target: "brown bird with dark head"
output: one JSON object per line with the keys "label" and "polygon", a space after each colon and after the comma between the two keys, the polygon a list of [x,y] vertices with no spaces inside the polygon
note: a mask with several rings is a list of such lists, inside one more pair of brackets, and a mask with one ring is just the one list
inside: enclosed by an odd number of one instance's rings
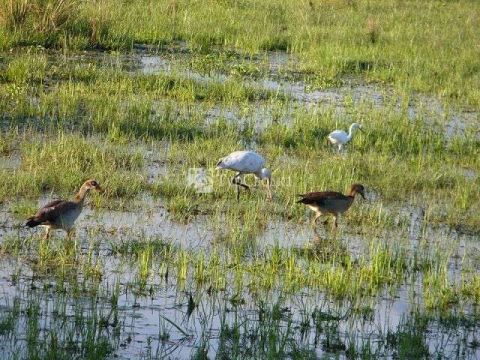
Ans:
{"label": "brown bird with dark head", "polygon": [[92,189],[99,191],[102,189],[96,180],[87,180],[82,186],[72,201],[60,200],[55,200],[40,208],[34,216],[27,219],[26,226],[35,227],[39,225],[47,227],[46,228],[45,240],[49,238],[51,229],[62,229],[66,231],[69,238],[72,233],[74,223],[82,211],[84,200],[87,193]]}
{"label": "brown bird with dark head", "polygon": [[364,193],[365,189],[363,185],[359,184],[353,184],[348,195],[344,195],[338,192],[333,192],[329,191],[323,192],[312,192],[307,194],[301,195],[302,199],[297,202],[302,203],[306,205],[316,212],[316,215],[311,224],[314,225],[320,216],[328,214],[332,214],[335,218],[334,227],[338,227],[337,219],[339,215],[347,211],[351,206],[354,200],[356,194],[360,194],[365,200],[365,195]]}

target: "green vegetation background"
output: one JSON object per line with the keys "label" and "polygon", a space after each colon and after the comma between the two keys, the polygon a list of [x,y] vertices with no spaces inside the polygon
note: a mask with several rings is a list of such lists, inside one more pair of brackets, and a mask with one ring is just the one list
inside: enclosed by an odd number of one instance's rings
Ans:
{"label": "green vegetation background", "polygon": [[445,99],[478,108],[480,104],[480,1],[450,1],[428,0],[408,1],[386,0],[207,0],[203,1],[185,0],[141,0],[137,1],[117,0],[84,1],[68,0],[2,0],[0,8],[0,48],[5,50],[19,45],[36,44],[48,47],[76,49],[130,49],[135,43],[150,44],[168,43],[177,40],[186,40],[191,47],[208,53],[210,47],[219,45],[245,53],[255,53],[265,50],[284,50],[299,55],[299,71],[314,73],[318,85],[334,84],[339,77],[351,74],[363,74],[367,79],[395,84],[398,88],[432,93]]}

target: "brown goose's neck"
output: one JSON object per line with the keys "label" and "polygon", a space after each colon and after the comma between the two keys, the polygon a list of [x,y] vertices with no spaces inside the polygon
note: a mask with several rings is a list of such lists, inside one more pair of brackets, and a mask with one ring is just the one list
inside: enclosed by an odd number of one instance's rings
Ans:
{"label": "brown goose's neck", "polygon": [[89,191],[90,190],[86,187],[82,186],[76,195],[75,194],[74,200],[76,203],[83,204],[84,198],[85,200],[86,195]]}
{"label": "brown goose's neck", "polygon": [[349,201],[349,205],[350,207],[353,203],[355,198],[355,194],[350,194],[347,196]]}
{"label": "brown goose's neck", "polygon": [[347,196],[348,200],[348,208],[353,204],[355,197],[356,193],[354,192],[349,192],[351,193]]}
{"label": "brown goose's neck", "polygon": [[352,200],[354,199],[357,194],[357,192],[353,190],[348,194],[349,199],[350,198],[352,198]]}

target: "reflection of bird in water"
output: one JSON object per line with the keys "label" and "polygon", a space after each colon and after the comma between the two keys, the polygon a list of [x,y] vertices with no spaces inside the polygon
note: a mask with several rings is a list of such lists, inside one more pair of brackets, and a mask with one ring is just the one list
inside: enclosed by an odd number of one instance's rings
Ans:
{"label": "reflection of bird in water", "polygon": [[353,203],[356,194],[360,194],[365,200],[365,195],[364,193],[365,189],[363,185],[359,184],[353,184],[348,195],[344,195],[338,192],[327,191],[323,192],[312,192],[298,196],[303,197],[296,203],[303,203],[317,213],[312,222],[313,227],[314,226],[319,217],[326,214],[332,214],[334,217],[334,228],[338,227],[337,219],[339,215],[347,211]]}
{"label": "reflection of bird in water", "polygon": [[69,238],[71,237],[74,223],[82,211],[84,200],[87,193],[92,189],[101,190],[100,186],[96,180],[87,180],[82,186],[72,201],[60,200],[53,201],[47,204],[38,210],[36,214],[28,219],[26,225],[30,227],[42,226],[46,227],[45,239],[49,238],[51,229],[62,229],[66,231]]}
{"label": "reflection of bird in water", "polygon": [[349,253],[345,243],[337,236],[336,232],[323,232],[313,227],[313,232],[306,238],[303,246],[293,247],[291,248],[294,253],[299,256],[307,259],[321,261],[323,262],[330,261],[334,258],[340,259],[349,255]]}
{"label": "reflection of bird in water", "polygon": [[216,169],[227,169],[237,171],[232,180],[233,184],[237,185],[237,200],[239,200],[240,194],[240,186],[247,190],[250,188],[246,184],[242,183],[242,178],[244,174],[253,174],[259,179],[267,181],[267,185],[268,197],[271,198],[271,171],[264,167],[265,161],[263,157],[254,151],[236,151],[223,158],[218,161]]}
{"label": "reflection of bird in water", "polygon": [[327,236],[322,238],[318,232],[315,229],[313,238],[310,242],[310,246],[308,248],[304,249],[305,253],[308,257],[316,259],[320,261],[328,261],[334,258],[341,259],[349,255],[348,250],[342,241],[340,241],[334,236],[329,237]]}
{"label": "reflection of bird in water", "polygon": [[410,214],[410,218],[409,235],[411,240],[417,240],[421,237],[422,233],[422,223],[424,222],[425,212],[423,208],[419,207],[420,208],[415,208]]}

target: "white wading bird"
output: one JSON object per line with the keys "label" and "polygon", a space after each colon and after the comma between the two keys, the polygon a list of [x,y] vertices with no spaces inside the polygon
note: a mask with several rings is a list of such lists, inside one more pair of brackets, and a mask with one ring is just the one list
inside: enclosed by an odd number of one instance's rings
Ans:
{"label": "white wading bird", "polygon": [[35,227],[39,225],[44,226],[46,229],[45,239],[49,238],[51,229],[62,229],[66,231],[69,238],[71,237],[74,223],[82,211],[84,200],[87,193],[92,189],[99,191],[101,191],[101,187],[96,180],[87,180],[82,186],[72,201],[60,200],[55,200],[40,208],[35,215],[27,219],[26,226],[31,227]]}
{"label": "white wading bird", "polygon": [[328,135],[328,139],[330,143],[337,146],[339,151],[342,151],[344,145],[352,139],[353,133],[356,129],[362,130],[362,128],[360,124],[356,123],[352,123],[349,129],[348,135],[345,131],[341,130],[335,130]]}
{"label": "white wading bird", "polygon": [[266,179],[267,183],[268,198],[271,199],[272,196],[270,187],[271,185],[271,171],[264,167],[265,161],[263,157],[254,151],[236,151],[219,160],[215,169],[227,169],[236,171],[236,173],[232,180],[233,184],[237,185],[237,200],[239,200],[240,194],[240,186],[248,190],[250,188],[246,184],[242,183],[242,176],[245,174],[253,174],[258,178],[262,180]]}

